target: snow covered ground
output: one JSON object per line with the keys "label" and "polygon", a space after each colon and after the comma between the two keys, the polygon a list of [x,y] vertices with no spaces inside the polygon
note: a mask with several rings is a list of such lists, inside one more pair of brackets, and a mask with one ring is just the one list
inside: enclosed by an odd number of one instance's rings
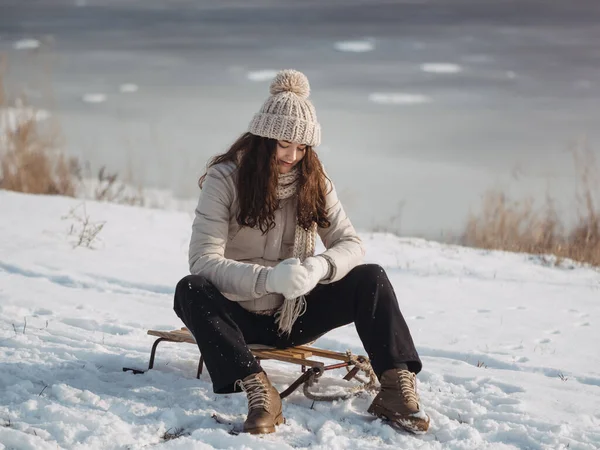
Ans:
{"label": "snow covered ground", "polygon": [[[422,437],[399,433],[365,413],[372,396],[368,395],[341,402],[314,404],[297,392],[283,403],[287,422],[275,434],[262,437],[229,434],[230,426],[216,423],[210,416],[216,412],[240,424],[244,420],[245,398],[242,394],[219,396],[213,394],[207,373],[199,381],[194,378],[198,350],[190,344],[161,344],[155,369],[141,376],[122,372],[122,366],[145,368],[153,339],[145,334],[148,328],[171,329],[182,325],[171,309],[174,284],[187,273],[187,249],[192,213],[148,209],[54,197],[39,197],[0,191],[0,449],[31,449],[220,448],[311,448],[530,449],[592,449],[600,447],[600,355],[598,351],[600,315],[600,272],[563,263],[558,268],[543,258],[469,249],[382,234],[362,233],[367,249],[367,261],[380,263],[389,274],[425,365],[418,379],[422,402],[433,419],[430,432]],[[363,353],[353,325],[331,331],[317,342],[320,347]],[[299,375],[292,366],[266,361],[265,367],[280,390]],[[76,245],[87,216],[87,228],[104,225],[89,247]],[[326,390],[343,382],[329,374],[320,387]],[[183,437],[164,442],[162,435],[183,427]]]}

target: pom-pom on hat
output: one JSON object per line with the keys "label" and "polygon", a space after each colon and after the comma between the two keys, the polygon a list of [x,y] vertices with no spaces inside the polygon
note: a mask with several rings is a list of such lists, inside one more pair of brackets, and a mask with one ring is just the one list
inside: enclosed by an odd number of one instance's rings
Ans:
{"label": "pom-pom on hat", "polygon": [[270,96],[264,103],[259,112],[255,114],[249,126],[248,131],[253,134],[274,139],[295,142],[313,147],[319,146],[321,138],[321,132],[314,107],[308,98],[310,93],[310,86],[307,77],[299,71],[288,69],[279,72],[270,85]]}

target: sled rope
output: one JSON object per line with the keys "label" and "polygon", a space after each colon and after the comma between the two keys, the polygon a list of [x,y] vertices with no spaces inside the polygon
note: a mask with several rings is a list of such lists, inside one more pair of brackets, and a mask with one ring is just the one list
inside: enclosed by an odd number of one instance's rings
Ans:
{"label": "sled rope", "polygon": [[357,369],[365,373],[368,379],[364,379],[354,375],[355,378],[360,381],[360,384],[349,389],[343,394],[318,394],[309,391],[309,388],[318,381],[323,372],[319,371],[311,372],[303,384],[303,392],[306,397],[314,401],[325,401],[346,400],[364,391],[377,391],[377,378],[367,357],[353,355],[350,351],[345,352],[351,363],[355,368],[351,370],[347,367],[349,373]]}

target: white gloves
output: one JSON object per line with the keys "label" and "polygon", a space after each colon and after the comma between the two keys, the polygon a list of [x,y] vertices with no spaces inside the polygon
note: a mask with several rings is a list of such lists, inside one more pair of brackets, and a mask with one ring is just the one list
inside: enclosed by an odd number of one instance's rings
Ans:
{"label": "white gloves", "polygon": [[310,287],[307,292],[313,289],[321,280],[325,278],[329,271],[329,265],[327,261],[324,257],[319,256],[315,256],[306,258],[302,265],[305,266],[308,271],[309,275],[309,282],[307,286],[311,286]]}
{"label": "white gloves", "polygon": [[303,290],[309,280],[309,275],[307,269],[301,265],[299,258],[290,258],[281,262],[273,268],[269,270],[266,280],[266,286],[267,292],[274,292],[282,294],[286,298],[294,298],[301,294],[294,294]]}
{"label": "white gloves", "polygon": [[270,270],[266,279],[266,288],[268,292],[274,292],[281,293],[286,298],[295,298],[308,293],[327,275],[329,268],[327,261],[322,257],[308,257],[301,265],[299,259],[295,258],[286,259]]}

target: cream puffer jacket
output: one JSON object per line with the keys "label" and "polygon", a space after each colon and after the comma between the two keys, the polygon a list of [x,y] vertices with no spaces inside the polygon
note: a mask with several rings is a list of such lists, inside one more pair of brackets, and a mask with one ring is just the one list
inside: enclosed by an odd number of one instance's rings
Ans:
{"label": "cream puffer jacket", "polygon": [[[189,250],[190,273],[205,276],[227,299],[238,302],[246,309],[257,313],[274,310],[282,304],[284,296],[274,293],[266,293],[264,282],[258,283],[259,276],[266,277],[265,267],[273,267],[283,260],[292,257],[296,219],[296,196],[281,201],[279,207],[275,212],[275,227],[263,235],[259,228],[242,227],[237,223],[238,203],[235,180],[235,163],[220,163],[209,168],[201,190],[199,201],[195,213]],[[328,260],[330,267],[330,276],[320,283],[330,283],[340,280],[352,269],[361,263],[364,256],[364,248],[338,198],[333,184],[328,183],[326,202],[330,227],[325,229],[318,227],[318,233],[326,249],[321,255]]]}

